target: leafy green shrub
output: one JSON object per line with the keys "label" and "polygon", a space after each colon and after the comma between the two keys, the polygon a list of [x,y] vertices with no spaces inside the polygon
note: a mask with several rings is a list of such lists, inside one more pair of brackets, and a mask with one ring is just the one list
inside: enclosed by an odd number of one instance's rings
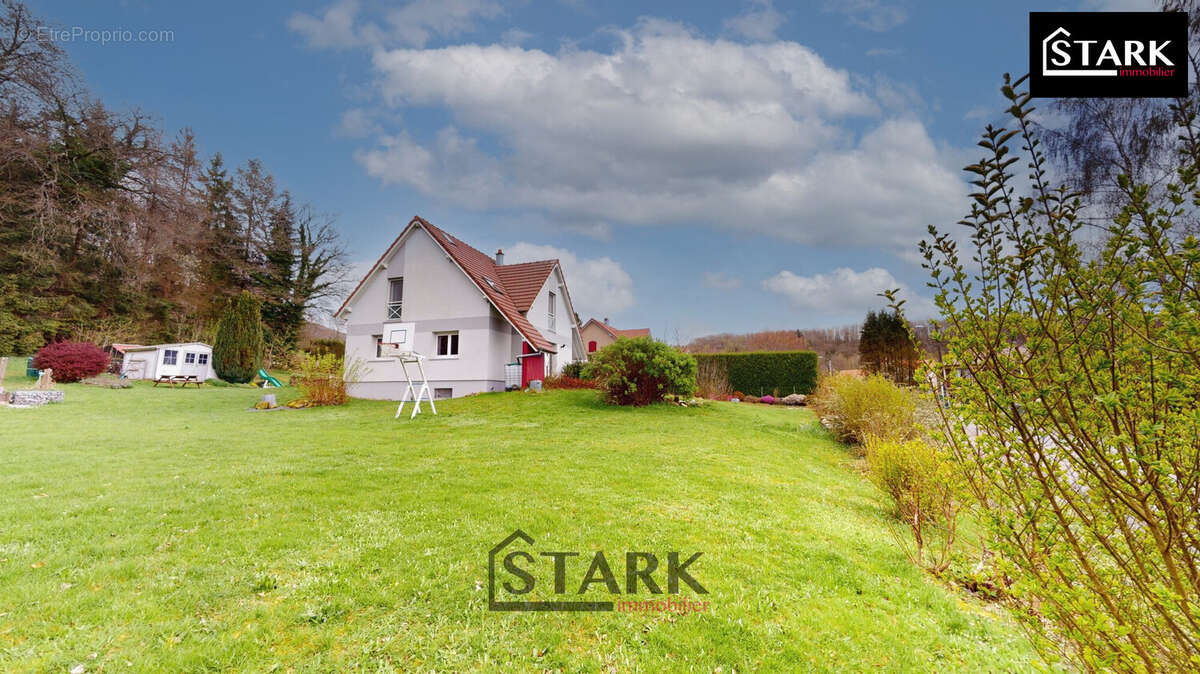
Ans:
{"label": "leafy green shrub", "polygon": [[572,361],[563,366],[561,373],[561,377],[576,379],[585,379],[584,372],[586,361]]}
{"label": "leafy green shrub", "polygon": [[38,351],[34,358],[34,367],[40,370],[52,369],[53,380],[59,382],[74,382],[103,373],[110,365],[110,358],[99,346],[85,342],[52,342]]}
{"label": "leafy green shrub", "polygon": [[723,371],[726,385],[736,390],[749,392],[754,395],[772,394],[776,396],[794,393],[809,394],[815,389],[817,382],[817,353],[809,351],[782,351],[776,352],[716,353],[695,355],[699,369],[707,372],[710,367]]}
{"label": "leafy green shrub", "polygon": [[[1016,580],[1012,594],[1025,610],[1014,611],[1044,653],[1068,656],[1078,671],[1197,671],[1200,667],[1200,434],[1200,293],[1196,287],[1200,245],[1194,232],[1200,198],[1200,101],[1195,90],[1164,107],[1162,170],[1150,187],[1121,176],[1112,188],[1084,202],[1071,186],[1059,186],[1040,146],[1031,97],[1020,80],[1005,77],[1008,123],[987,125],[980,143],[983,157],[965,169],[974,175],[969,214],[949,232],[933,229],[921,247],[942,318],[948,395],[942,419],[945,433],[997,551]],[[1121,210],[1111,221],[1091,217],[1110,196]]]}
{"label": "leafy green shrub", "polygon": [[890,440],[868,435],[865,442],[868,477],[890,497],[896,516],[912,537],[901,536],[897,537],[911,560],[920,566],[940,575],[949,565],[955,540],[957,516],[959,509],[955,474],[952,464],[943,458],[936,448],[922,440]]}
{"label": "leafy green shrub", "polygon": [[245,383],[252,380],[260,367],[263,348],[263,334],[260,301],[249,292],[245,292],[229,300],[219,322],[216,338],[213,347],[213,366],[219,378],[234,383]]}
{"label": "leafy green shrub", "polygon": [[660,401],[667,395],[691,396],[695,392],[697,367],[695,358],[648,337],[620,339],[591,355],[591,360],[584,370],[585,376],[598,381],[609,402],[614,404],[640,406]]}
{"label": "leafy green shrub", "polygon": [[842,442],[863,443],[868,436],[906,440],[916,437],[921,419],[920,399],[915,391],[898,386],[879,374],[863,378],[838,374],[823,377],[815,395],[806,400],[830,431]]}

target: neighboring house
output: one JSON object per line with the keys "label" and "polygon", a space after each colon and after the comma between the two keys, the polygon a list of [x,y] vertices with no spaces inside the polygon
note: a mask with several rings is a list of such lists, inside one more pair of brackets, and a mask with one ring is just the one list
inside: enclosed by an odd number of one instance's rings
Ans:
{"label": "neighboring house", "polygon": [[602,322],[592,318],[581,329],[582,339],[586,347],[587,352],[591,353],[611,344],[621,337],[650,337],[650,332],[649,328],[631,329],[615,329],[609,323],[609,319],[605,318]]}
{"label": "neighboring house", "polygon": [[202,380],[217,379],[213,366],[212,347],[207,344],[196,342],[163,344],[145,346],[125,346],[121,373],[129,379],[156,379],[163,376],[182,376],[193,375]]}
{"label": "neighboring house", "polygon": [[366,367],[347,388],[353,397],[399,400],[407,386],[398,361],[383,355],[378,343],[410,325],[412,350],[424,356],[424,369],[435,397],[445,398],[505,389],[505,365],[519,361],[522,366],[522,384],[559,372],[566,363],[584,358],[579,326],[562,271],[557,259],[506,265],[499,250],[494,259],[419,217],[415,216],[359,283],[334,315],[345,324],[347,370],[357,361]]}

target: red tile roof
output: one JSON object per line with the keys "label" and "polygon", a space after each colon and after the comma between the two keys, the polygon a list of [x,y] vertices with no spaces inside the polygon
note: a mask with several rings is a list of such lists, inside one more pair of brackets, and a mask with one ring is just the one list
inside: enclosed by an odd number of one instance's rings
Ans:
{"label": "red tile roof", "polygon": [[[503,284],[503,279],[500,272],[501,267],[495,264],[494,258],[472,247],[428,222],[418,216],[413,220],[420,223],[467,274],[505,317],[534,347],[542,351],[557,352],[557,345],[547,339],[527,320],[518,307],[512,295]],[[546,261],[556,266],[557,261]]]}
{"label": "red tile roof", "polygon": [[532,303],[543,286],[546,280],[558,264],[558,260],[546,260],[541,261],[504,265],[497,265],[496,270],[503,287],[510,295],[519,311],[524,312],[528,311]]}
{"label": "red tile roof", "polygon": [[602,321],[592,318],[587,323],[594,323],[610,334],[613,338],[626,337],[651,337],[650,329],[646,328],[632,329],[616,329]]}
{"label": "red tile roof", "polygon": [[[523,315],[551,272],[558,263],[557,259],[510,265],[497,265],[492,257],[474,248],[418,216],[414,216],[409,224],[372,267],[372,272],[411,228],[415,226],[423,227],[517,331],[537,350],[557,353],[557,345],[544,337]],[[335,314],[340,314],[362,287],[370,272],[359,282]]]}

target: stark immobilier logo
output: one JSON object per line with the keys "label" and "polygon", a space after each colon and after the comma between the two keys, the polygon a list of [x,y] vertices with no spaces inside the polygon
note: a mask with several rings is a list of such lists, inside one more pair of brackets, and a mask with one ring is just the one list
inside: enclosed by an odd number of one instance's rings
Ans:
{"label": "stark immobilier logo", "polygon": [[1187,44],[1187,14],[1183,12],[1030,12],[1030,93],[1036,97],[1181,97],[1187,95],[1188,71]]}
{"label": "stark immobilier logo", "polygon": [[[709,612],[709,602],[679,595],[684,586],[697,595],[706,595],[709,591],[697,580],[693,566],[701,556],[700,552],[684,555],[676,551],[663,552],[627,551],[612,562],[603,550],[585,552],[555,550],[531,551],[525,548],[534,544],[533,538],[518,528],[490,550],[488,556],[489,611],[600,611],[688,613]],[[614,573],[614,565],[619,573],[622,562],[624,574]]]}

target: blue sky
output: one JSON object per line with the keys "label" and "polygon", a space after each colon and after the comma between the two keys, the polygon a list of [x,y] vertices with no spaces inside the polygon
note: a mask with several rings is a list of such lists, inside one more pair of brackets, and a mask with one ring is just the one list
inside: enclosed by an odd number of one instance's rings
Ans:
{"label": "blue sky", "polygon": [[984,122],[1000,119],[999,77],[1026,69],[1028,10],[1141,9],[1150,3],[1134,0],[1037,3],[914,2],[887,0],[620,3],[591,0],[453,0],[193,3],[65,1],[30,3],[37,16],[60,28],[172,31],[171,41],[100,43],[81,39],[62,42],[94,94],[116,109],[139,108],[155,116],[168,132],[191,126],[205,155],[220,151],[232,165],[260,157],[285,189],[335,217],[355,263],[372,262],[413,214],[420,214],[488,253],[503,246],[510,260],[561,257],[580,316],[607,316],[620,327],[650,327],[657,336],[685,340],[708,333],[829,326],[859,322],[883,286],[902,285],[919,312],[929,307],[915,246],[929,223],[949,227],[967,208],[961,166],[975,158],[974,143]]}

